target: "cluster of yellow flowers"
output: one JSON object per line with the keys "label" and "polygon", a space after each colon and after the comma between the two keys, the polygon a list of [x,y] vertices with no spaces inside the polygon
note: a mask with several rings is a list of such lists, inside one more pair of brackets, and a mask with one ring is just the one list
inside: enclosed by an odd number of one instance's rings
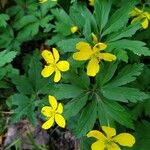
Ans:
{"label": "cluster of yellow flowers", "polygon": [[[88,61],[87,68],[87,75],[90,76],[96,76],[100,69],[100,65],[99,64],[102,60],[107,61],[114,61],[116,60],[116,56],[110,53],[105,52],[107,45],[106,43],[100,42],[94,33],[92,33],[93,43],[93,45],[83,41],[78,42],[76,45],[77,53],[76,51],[73,55],[73,59],[79,61]],[[132,147],[135,143],[135,139],[131,134],[127,133],[121,133],[117,136],[115,128],[108,127],[106,126],[102,126],[103,133],[97,130],[93,130],[88,133],[86,137],[93,137],[97,139],[97,141],[92,144],[91,149],[94,150],[121,150],[120,147],[116,144],[118,144],[122,146]],[[69,62],[65,60],[60,60],[60,56],[58,51],[56,48],[52,48],[52,51],[46,50],[42,51],[42,56],[46,62],[46,64],[44,68],[41,73],[42,76],[46,78],[50,76],[54,73],[55,73],[54,78],[54,82],[59,82],[61,79],[61,72],[64,72],[69,70],[70,66]],[[55,121],[58,126],[59,126],[63,128],[66,126],[66,122],[62,114],[63,114],[63,106],[62,104],[57,102],[56,98],[53,96],[49,95],[49,102],[50,106],[44,106],[41,111],[41,113],[45,116],[47,121],[42,125],[42,129],[47,129],[51,128],[54,124]],[[148,20],[150,20],[150,14],[146,12],[144,12],[136,8],[129,14],[134,17],[136,17],[132,20],[132,24],[133,23],[138,20],[142,20],[141,24],[144,29],[148,27]],[[78,26],[72,26],[70,29],[71,33],[75,34],[78,30]],[[94,0],[89,0],[89,3],[92,7],[94,4]],[[46,2],[48,0],[39,0],[41,4],[42,3]]]}

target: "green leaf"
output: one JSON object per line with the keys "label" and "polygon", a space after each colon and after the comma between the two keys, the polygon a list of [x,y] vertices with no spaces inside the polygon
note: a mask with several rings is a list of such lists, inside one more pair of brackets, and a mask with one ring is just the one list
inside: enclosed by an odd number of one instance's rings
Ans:
{"label": "green leaf", "polygon": [[137,23],[139,24],[135,23],[130,25],[129,26],[122,29],[117,32],[114,33],[109,36],[108,37],[106,41],[110,42],[118,40],[122,38],[129,37],[130,37],[136,33],[136,31],[140,29],[141,27],[139,23]]}
{"label": "green leaf", "polygon": [[16,95],[12,95],[9,99],[7,103],[11,109],[14,113],[11,118],[11,121],[14,123],[18,122],[22,117],[26,116],[33,125],[37,124],[36,123],[35,112],[34,114],[35,105],[33,99],[29,99],[29,98],[22,94],[14,94]]}
{"label": "green leaf", "polygon": [[9,16],[6,14],[0,14],[0,27],[6,27],[7,25],[7,21],[9,20]]}
{"label": "green leaf", "polygon": [[78,38],[75,38],[71,39],[61,40],[61,41],[57,43],[57,45],[61,51],[60,50],[61,53],[72,52],[76,52],[76,44],[81,41],[85,41],[85,39]]}
{"label": "green leaf", "polygon": [[1,67],[10,62],[14,59],[17,54],[17,52],[13,51],[8,52],[5,50],[1,52],[0,53],[0,67]]}
{"label": "green leaf", "polygon": [[56,85],[51,85],[49,89],[49,95],[54,95],[57,99],[62,100],[60,99],[65,99],[74,98],[81,94],[83,91],[84,90],[74,85],[66,84],[54,84]]}
{"label": "green leaf", "polygon": [[30,81],[26,76],[12,75],[11,80],[12,78],[12,82],[16,85],[17,90],[21,93],[25,94],[26,95],[30,95],[34,93],[31,82]]}
{"label": "green leaf", "polygon": [[88,19],[86,19],[85,24],[83,29],[83,33],[85,37],[86,40],[90,41],[91,35],[91,25]]}
{"label": "green leaf", "polygon": [[86,135],[86,133],[92,129],[95,123],[97,116],[97,105],[96,101],[93,101],[87,105],[83,110],[78,120],[77,125],[75,131],[75,133],[77,137],[82,137],[80,136]]}
{"label": "green leaf", "polygon": [[56,27],[55,25],[56,32],[57,32],[65,36],[72,34],[70,29],[72,29],[70,28],[74,25],[70,17],[63,9],[57,9],[59,8],[52,10],[52,14],[55,16],[58,21],[57,23],[56,21]]}
{"label": "green leaf", "polygon": [[132,150],[148,150],[150,146],[150,133],[149,135],[150,131],[150,127],[149,129],[150,125],[150,122],[143,120],[144,121],[139,121],[141,122],[137,123],[135,130],[136,128],[135,133],[136,142]]}
{"label": "green leaf", "polygon": [[126,66],[118,72],[118,75],[111,81],[106,85],[104,86],[107,87],[111,87],[111,88],[124,85],[131,82],[135,80],[137,76],[138,76],[142,73],[143,67],[145,65],[141,64],[134,64],[132,65],[130,64]]}
{"label": "green leaf", "polygon": [[102,92],[103,96],[111,100],[119,101],[123,102],[127,102],[129,101],[134,103],[138,101],[141,101],[150,97],[149,95],[139,90],[134,88],[122,87],[115,87],[111,88],[107,87],[108,88],[102,88]]}
{"label": "green leaf", "polygon": [[101,63],[101,69],[99,73],[97,74],[96,79],[96,83],[99,84],[97,85],[101,87],[109,81],[113,76],[117,68],[117,63],[105,63],[102,65]]}
{"label": "green leaf", "polygon": [[50,79],[46,78],[44,78],[41,76],[42,66],[42,65],[38,58],[39,57],[37,53],[37,56],[36,54],[32,56],[32,59],[29,65],[30,69],[29,67],[28,74],[30,82],[31,83],[34,90],[36,94],[41,94],[39,93],[46,92],[42,90],[47,90],[49,89]]}
{"label": "green leaf", "polygon": [[34,22],[32,23],[31,23],[23,28],[18,32],[17,39],[21,40],[22,41],[28,41],[29,40],[39,32],[39,22]]}
{"label": "green leaf", "polygon": [[99,102],[98,105],[98,116],[97,116],[99,120],[100,124],[100,126],[106,126],[107,125],[114,126],[114,121],[106,112],[102,104],[102,103]]}
{"label": "green leaf", "polygon": [[117,50],[115,51],[114,49],[114,54],[116,51],[117,60],[121,60],[127,63],[128,63],[128,56],[127,51],[123,50],[119,51],[121,50]]}
{"label": "green leaf", "polygon": [[150,99],[148,99],[146,100],[142,101],[144,102],[140,102],[136,105],[135,106],[132,111],[133,114],[136,119],[139,117],[142,118],[143,117],[143,113],[146,117],[149,117],[150,119],[150,110],[149,112],[150,108]]}
{"label": "green leaf", "polygon": [[102,105],[105,110],[105,113],[114,120],[119,123],[129,128],[134,128],[133,122],[130,114],[126,109],[116,102],[107,100],[103,101]]}
{"label": "green leaf", "polygon": [[106,24],[108,20],[109,14],[111,7],[111,0],[102,0],[98,1],[100,0],[95,0],[94,3],[94,11],[95,9],[94,13],[96,20],[97,24],[99,27],[100,31],[102,31],[102,30]]}
{"label": "green leaf", "polygon": [[133,40],[135,41],[129,40],[119,40],[117,41],[108,43],[108,47],[109,51],[111,48],[111,50],[116,49],[120,51],[122,49],[127,49],[131,51],[135,54],[139,56],[143,55],[146,56],[150,56],[150,51],[148,47],[145,47],[146,43],[139,41],[137,41]]}
{"label": "green leaf", "polygon": [[134,8],[135,4],[135,0],[131,1],[129,0],[123,5],[125,6],[123,6],[114,13],[110,18],[104,29],[103,34],[102,32],[102,36],[109,34],[113,32],[116,32],[117,31],[126,25],[130,16],[129,17],[129,12]]}
{"label": "green leaf", "polygon": [[69,118],[78,114],[80,110],[84,107],[87,101],[88,97],[88,95],[84,93],[84,95],[82,94],[79,96],[73,99],[66,104],[64,110],[65,108],[64,114],[65,118]]}
{"label": "green leaf", "polygon": [[37,17],[36,17],[32,15],[28,15],[24,16],[17,21],[15,22],[14,27],[16,30],[21,30],[19,29],[23,28],[28,25],[38,21]]}

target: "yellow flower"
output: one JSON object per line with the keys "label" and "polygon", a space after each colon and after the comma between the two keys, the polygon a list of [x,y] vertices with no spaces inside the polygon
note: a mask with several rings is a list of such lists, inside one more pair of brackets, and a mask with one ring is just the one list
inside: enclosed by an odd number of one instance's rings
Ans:
{"label": "yellow flower", "polygon": [[100,52],[104,50],[105,48],[106,50],[107,45],[103,43],[100,42],[98,43],[93,47],[91,47],[88,43],[84,42],[80,42],[76,44],[76,49],[80,51],[79,52],[75,52],[73,55],[73,59],[81,61],[88,60],[89,60],[87,67],[87,75],[90,76],[94,76],[98,73],[100,68],[99,63],[101,60],[110,61],[116,60],[116,56],[112,54],[108,53],[104,53]]}
{"label": "yellow flower", "polygon": [[44,68],[41,73],[42,76],[45,77],[45,78],[51,76],[55,71],[54,82],[56,82],[60,81],[61,77],[61,73],[60,71],[64,72],[68,70],[69,70],[69,66],[70,66],[68,62],[64,60],[59,61],[59,59],[60,57],[58,52],[57,49],[54,48],[52,49],[53,53],[47,50],[45,50],[42,52],[42,56],[46,62],[47,64]]}
{"label": "yellow flower", "polygon": [[141,24],[144,29],[148,28],[150,17],[150,13],[146,12],[143,11],[135,7],[134,10],[132,10],[130,14],[133,18],[134,16],[134,18],[131,23],[133,23],[139,20],[142,20]]}
{"label": "yellow flower", "polygon": [[92,6],[94,5],[94,0],[89,0],[89,5]]}
{"label": "yellow flower", "polygon": [[71,34],[72,32],[73,34],[78,31],[78,27],[76,26],[72,26],[70,30],[71,30]]}
{"label": "yellow flower", "polygon": [[57,103],[57,99],[56,101],[55,97],[51,96],[49,96],[49,102],[51,106],[52,107],[48,106],[44,106],[41,111],[41,112],[45,117],[46,115],[47,120],[42,126],[43,129],[47,129],[51,128],[55,121],[60,127],[64,128],[66,124],[66,122],[63,116],[62,115],[63,111],[63,107],[61,103]]}
{"label": "yellow flower", "polygon": [[115,129],[110,127],[102,126],[102,130],[103,130],[105,134],[104,134],[101,132],[97,130],[93,130],[88,133],[87,136],[88,137],[93,137],[97,139],[97,141],[96,142],[92,144],[91,149],[94,150],[121,150],[119,146],[116,144],[120,144],[122,146],[132,147],[133,146],[135,142],[135,137],[128,133],[121,133],[117,135],[116,136],[116,131]]}

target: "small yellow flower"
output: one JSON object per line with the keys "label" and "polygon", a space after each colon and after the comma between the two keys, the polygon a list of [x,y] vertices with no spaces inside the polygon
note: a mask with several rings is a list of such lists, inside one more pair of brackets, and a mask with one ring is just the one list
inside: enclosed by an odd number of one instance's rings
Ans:
{"label": "small yellow flower", "polygon": [[57,103],[57,101],[54,96],[49,96],[49,102],[51,106],[52,107],[48,106],[44,106],[41,111],[41,112],[45,117],[46,115],[47,120],[42,126],[43,129],[47,129],[51,128],[55,121],[58,125],[59,126],[63,128],[66,126],[66,122],[63,116],[62,115],[63,111],[63,107],[61,103]]}
{"label": "small yellow flower", "polygon": [[89,5],[92,6],[94,5],[94,0],[89,0]]}
{"label": "small yellow flower", "polygon": [[131,23],[133,23],[139,20],[142,20],[141,24],[144,29],[148,28],[150,17],[150,13],[146,12],[143,11],[135,7],[134,10],[132,10],[130,14],[133,18],[134,16],[134,18]]}
{"label": "small yellow flower", "polygon": [[89,60],[87,67],[87,75],[90,76],[96,76],[96,75],[99,71],[100,68],[99,63],[101,60],[110,61],[116,60],[116,56],[112,54],[108,53],[104,53],[100,52],[104,50],[108,46],[104,43],[100,43],[102,42],[97,43],[94,47],[91,47],[88,43],[84,42],[80,42],[76,44],[76,49],[80,51],[79,52],[75,52],[73,55],[73,59],[81,61]]}
{"label": "small yellow flower", "polygon": [[105,134],[104,134],[101,132],[97,130],[93,130],[88,133],[87,136],[88,137],[93,137],[97,139],[97,141],[96,142],[92,144],[91,149],[94,150],[121,150],[119,146],[116,144],[120,144],[122,146],[132,147],[133,146],[135,142],[135,137],[128,133],[121,133],[117,135],[116,134],[116,130],[113,128],[105,126],[102,126],[102,130],[103,130]]}
{"label": "small yellow flower", "polygon": [[70,30],[71,30],[71,34],[72,32],[73,34],[78,31],[78,27],[76,26],[72,26]]}
{"label": "small yellow flower", "polygon": [[39,3],[44,3],[48,1],[49,0],[39,0]]}
{"label": "small yellow flower", "polygon": [[91,33],[93,43],[96,44],[98,43],[98,39],[96,35],[93,33]]}
{"label": "small yellow flower", "polygon": [[61,77],[61,71],[64,72],[68,70],[69,70],[69,66],[70,66],[68,62],[64,60],[59,61],[59,59],[60,57],[58,52],[57,49],[54,48],[52,49],[53,53],[47,50],[45,50],[42,52],[42,56],[46,62],[47,64],[44,68],[41,73],[42,76],[45,77],[45,78],[51,76],[55,71],[54,82],[56,82],[60,81]]}
{"label": "small yellow flower", "polygon": [[[44,3],[48,1],[49,0],[39,0],[39,3]],[[50,0],[56,2],[58,1],[56,0]]]}

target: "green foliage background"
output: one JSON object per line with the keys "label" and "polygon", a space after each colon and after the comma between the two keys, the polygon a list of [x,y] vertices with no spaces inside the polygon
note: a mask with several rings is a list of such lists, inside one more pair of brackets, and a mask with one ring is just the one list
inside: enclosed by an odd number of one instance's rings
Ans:
{"label": "green foliage background", "polygon": [[[0,112],[5,110],[13,112],[10,123],[18,122],[21,118],[26,118],[31,122],[33,126],[37,126],[37,118],[40,113],[41,107],[47,104],[47,95],[53,95],[64,104],[64,115],[67,120],[67,128],[70,129],[77,138],[81,139],[81,149],[88,150],[91,141],[85,137],[87,132],[94,128],[99,129],[101,125],[109,125],[116,128],[120,132],[130,132],[136,136],[136,145],[130,150],[149,150],[150,146],[149,128],[150,124],[149,120],[150,116],[150,60],[150,27],[145,30],[142,29],[139,21],[131,25],[131,18],[129,13],[136,5],[140,8],[144,7],[144,9],[150,12],[150,1],[130,0],[122,0],[118,2],[117,0],[95,0],[94,7],[89,6],[87,1],[76,1],[78,0],[52,2],[51,0],[42,4],[35,0],[13,0],[5,4],[2,0],[0,4],[0,94]],[[78,62],[72,59],[72,54],[77,51],[75,45],[80,41],[86,41],[92,44],[92,38],[91,33],[94,33],[100,40],[108,45],[107,52],[111,52],[117,56],[117,61],[113,63],[102,62],[100,71],[95,78],[87,77],[84,62]],[[62,79],[57,85],[53,81],[53,77],[45,78],[41,77],[41,71],[43,67],[42,59],[40,55],[42,50],[51,48],[55,47],[59,50],[61,57],[68,60],[70,64],[70,70],[62,75]],[[0,113],[0,134],[4,132],[5,120]],[[73,35],[70,30],[72,26],[78,26],[79,30]],[[123,150],[127,150],[125,147]]]}

